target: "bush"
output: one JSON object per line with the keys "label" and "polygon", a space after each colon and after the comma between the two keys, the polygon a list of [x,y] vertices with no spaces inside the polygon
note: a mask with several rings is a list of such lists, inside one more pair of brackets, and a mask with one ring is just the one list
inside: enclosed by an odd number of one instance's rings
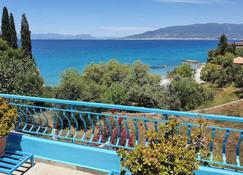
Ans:
{"label": "bush", "polygon": [[27,56],[26,57],[21,49],[14,49],[9,47],[6,42],[1,39],[0,40],[0,92],[3,93],[9,93],[21,95],[37,96],[41,96],[42,95],[43,87],[43,80],[40,76],[35,64],[34,58]]}
{"label": "bush", "polygon": [[164,107],[165,103],[163,98],[165,93],[164,88],[160,86],[160,76],[148,73],[149,70],[147,66],[138,61],[130,66],[126,64],[122,64],[114,60],[112,60],[107,63],[92,64],[85,68],[83,75],[74,70],[65,71],[61,78],[61,82],[57,88],[57,92],[56,97],[66,99],[74,100],[78,100],[109,103],[118,104],[134,105],[150,107]]}
{"label": "bush", "polygon": [[241,69],[237,74],[235,78],[235,86],[238,88],[243,88],[243,68],[241,68]]}
{"label": "bush", "polygon": [[220,87],[223,87],[231,84],[235,82],[235,83],[237,87],[238,83],[237,81],[241,81],[238,75],[242,74],[240,72],[241,68],[242,70],[241,66],[232,63],[235,57],[235,55],[233,54],[228,52],[223,55],[219,55],[215,57],[208,63],[206,65],[202,70],[201,74],[201,78],[205,81],[215,84]]}
{"label": "bush", "polygon": [[173,77],[178,76],[192,78],[193,76],[193,70],[189,64],[183,64],[173,70],[170,74],[169,72],[169,76]]}
{"label": "bush", "polygon": [[243,48],[237,48],[236,51],[236,55],[241,56],[243,56]]}
{"label": "bush", "polygon": [[204,66],[201,72],[201,79],[207,82],[214,83],[215,83],[215,81],[219,79],[220,75],[220,69],[219,71],[220,67],[217,65],[208,63],[208,64],[205,65],[205,68]]}
{"label": "bush", "polygon": [[169,104],[170,109],[177,110],[190,110],[194,109],[198,106],[199,106],[208,102],[208,101],[213,99],[213,97],[212,93],[202,87],[193,80],[189,78],[176,77],[171,83],[168,88],[168,98],[167,100]]}
{"label": "bush", "polygon": [[225,55],[219,55],[214,58],[209,62],[215,64],[220,65],[224,68],[228,66],[232,66],[234,58],[236,58],[234,57],[236,56],[231,53],[225,53]]}
{"label": "bush", "polygon": [[14,127],[16,120],[17,115],[17,111],[8,104],[7,101],[2,98],[0,98],[0,136],[4,136],[8,135],[9,132],[14,129]]}
{"label": "bush", "polygon": [[[198,169],[199,163],[201,163],[196,160],[196,156],[199,155],[203,158],[207,158],[208,154],[206,150],[206,145],[203,140],[204,140],[204,126],[202,126],[192,135],[189,141],[186,136],[180,135],[177,134],[177,129],[179,125],[176,120],[172,120],[168,123],[167,123],[161,127],[158,133],[152,131],[148,133],[149,142],[148,146],[138,146],[134,151],[119,150],[118,154],[121,158],[122,167],[127,168],[132,174],[137,175],[156,175],[154,174],[163,175],[194,175],[194,171]],[[124,170],[122,174],[125,174]]]}

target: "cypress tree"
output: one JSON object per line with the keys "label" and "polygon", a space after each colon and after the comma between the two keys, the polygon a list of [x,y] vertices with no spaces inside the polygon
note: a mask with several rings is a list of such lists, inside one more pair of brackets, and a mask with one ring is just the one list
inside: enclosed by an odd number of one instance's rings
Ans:
{"label": "cypress tree", "polygon": [[13,48],[18,48],[17,41],[17,35],[15,27],[14,17],[13,16],[11,12],[10,14],[10,46]]}
{"label": "cypress tree", "polygon": [[2,38],[6,41],[7,41],[8,44],[10,44],[10,28],[9,15],[8,10],[5,6],[3,9],[2,20],[1,28],[2,34]]}
{"label": "cypress tree", "polygon": [[29,25],[25,14],[22,15],[21,28],[21,46],[24,52],[27,56],[31,56],[32,58],[32,52],[31,37],[31,31],[29,29]]}
{"label": "cypress tree", "polygon": [[222,34],[219,39],[219,45],[218,46],[220,54],[223,55],[226,53],[228,45],[228,39],[225,34]]}

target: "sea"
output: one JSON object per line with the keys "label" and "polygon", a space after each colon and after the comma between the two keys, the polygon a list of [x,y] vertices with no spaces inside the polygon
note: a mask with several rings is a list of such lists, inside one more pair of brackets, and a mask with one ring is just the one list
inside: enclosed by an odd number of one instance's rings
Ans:
{"label": "sea", "polygon": [[68,69],[76,69],[81,72],[84,70],[87,65],[94,63],[107,62],[111,59],[115,59],[122,63],[131,64],[137,60],[139,60],[151,67],[150,72],[153,73],[159,74],[163,77],[165,77],[167,73],[179,65],[185,60],[196,60],[201,63],[206,62],[208,50],[216,47],[218,41],[214,40],[32,40],[33,53],[41,74],[45,81],[45,85],[52,86],[56,86],[60,81],[60,77],[63,72]]}

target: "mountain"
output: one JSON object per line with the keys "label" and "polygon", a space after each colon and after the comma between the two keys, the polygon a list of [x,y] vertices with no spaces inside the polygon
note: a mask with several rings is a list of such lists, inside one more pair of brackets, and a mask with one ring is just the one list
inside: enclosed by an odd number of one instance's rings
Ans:
{"label": "mountain", "polygon": [[91,35],[87,34],[71,35],[58,34],[54,33],[49,33],[45,34],[32,34],[31,37],[33,40],[88,40],[97,39]]}
{"label": "mountain", "polygon": [[145,32],[141,34],[138,34],[126,37],[125,39],[172,39],[170,38],[179,39],[217,39],[222,33],[226,34],[228,38],[233,39],[243,39],[243,24],[230,24],[226,23],[222,24],[214,23],[209,23],[205,24],[196,24],[190,25],[174,26],[163,28],[161,28],[157,30]]}

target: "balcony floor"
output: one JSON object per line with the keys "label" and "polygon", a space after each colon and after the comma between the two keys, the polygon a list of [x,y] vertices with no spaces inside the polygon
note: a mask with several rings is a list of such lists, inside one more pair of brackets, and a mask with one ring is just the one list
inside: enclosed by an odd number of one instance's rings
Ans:
{"label": "balcony floor", "polygon": [[82,171],[69,167],[56,164],[41,162],[36,162],[36,165],[27,172],[26,173],[25,175],[50,175],[54,174],[63,175],[94,175],[96,174]]}
{"label": "balcony floor", "polygon": [[[97,175],[97,173],[91,172],[82,171],[73,167],[66,165],[59,164],[55,163],[50,163],[37,161],[35,165],[35,166],[30,168],[30,164],[25,164],[16,171],[15,171],[13,175],[51,175],[55,174],[62,175]],[[4,174],[0,173],[0,175],[6,175]]]}

